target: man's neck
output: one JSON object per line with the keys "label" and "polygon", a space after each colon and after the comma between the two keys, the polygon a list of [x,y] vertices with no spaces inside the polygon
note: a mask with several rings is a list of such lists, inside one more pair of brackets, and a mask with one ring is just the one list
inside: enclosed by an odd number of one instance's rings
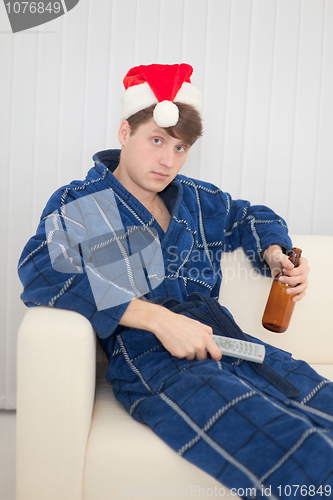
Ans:
{"label": "man's neck", "polygon": [[127,176],[123,174],[122,169],[118,167],[113,173],[117,179],[133,196],[137,198],[140,202],[154,217],[165,232],[166,232],[170,222],[170,214],[164,203],[164,202],[157,192],[151,192],[143,189],[139,186],[131,181]]}
{"label": "man's neck", "polygon": [[160,198],[158,193],[154,192],[146,191],[136,184],[125,174],[123,172],[119,164],[113,173],[113,174],[122,185],[136,198],[150,211],[155,206],[160,203]]}

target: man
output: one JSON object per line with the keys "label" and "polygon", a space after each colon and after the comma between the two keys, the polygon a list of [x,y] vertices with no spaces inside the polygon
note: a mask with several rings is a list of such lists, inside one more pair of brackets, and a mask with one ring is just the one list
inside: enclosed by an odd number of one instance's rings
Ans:
{"label": "man", "polygon": [[[213,185],[179,175],[191,146],[202,133],[200,92],[190,83],[192,69],[188,64],[139,66],[130,70],[124,79],[125,91],[122,102],[123,114],[118,135],[122,151],[103,151],[94,156],[95,165],[82,182],[76,181],[56,192],[47,203],[36,234],[27,244],[20,259],[19,271],[24,287],[22,298],[28,306],[44,305],[75,310],[91,321],[109,361],[106,377],[112,383],[115,394],[134,418],[147,424],[175,450],[231,488],[271,487],[273,498],[277,498],[280,484],[331,485],[333,472],[332,421],[332,386],[302,362],[295,361],[288,354],[266,345],[266,360],[261,366],[224,356],[213,340],[212,333],[250,340],[234,323],[230,314],[217,301],[221,282],[220,261],[222,251],[231,251],[242,245],[258,272],[275,274],[283,269],[286,275],[278,279],[292,286],[288,291],[296,302],[305,295],[309,269],[305,257],[295,269],[286,255],[292,244],[284,221],[268,208],[236,200]],[[324,456],[325,467],[313,467]]]}

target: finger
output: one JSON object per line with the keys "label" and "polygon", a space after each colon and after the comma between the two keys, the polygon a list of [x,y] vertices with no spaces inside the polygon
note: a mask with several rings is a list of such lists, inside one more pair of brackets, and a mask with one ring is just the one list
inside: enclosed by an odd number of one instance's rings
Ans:
{"label": "finger", "polygon": [[274,259],[274,261],[270,263],[271,273],[273,277],[282,272],[284,267],[288,268],[288,271],[293,268],[293,265],[289,260],[284,254],[281,254],[279,259]]}
{"label": "finger", "polygon": [[207,325],[203,324],[202,323],[203,328],[208,334],[212,335],[213,333],[213,329]]}
{"label": "finger", "polygon": [[306,290],[302,291],[302,292],[298,294],[293,297],[292,296],[292,301],[296,303],[297,302],[302,299],[305,295],[306,294]]}
{"label": "finger", "polygon": [[301,274],[306,275],[310,272],[310,268],[308,264],[308,260],[305,258],[301,258],[300,261],[299,266],[291,268],[292,269],[286,269],[289,275],[296,275]]}
{"label": "finger", "polygon": [[308,259],[305,257],[301,257],[299,260],[299,265],[300,267],[304,266],[308,267]]}
{"label": "finger", "polygon": [[297,286],[287,288],[286,290],[286,294],[291,295],[291,299],[294,303],[302,299],[305,295],[308,284],[307,279],[305,282]]}
{"label": "finger", "polygon": [[208,351],[212,359],[216,361],[220,360],[222,357],[222,353],[220,349],[215,343],[212,339],[212,345],[210,342],[209,345],[207,347],[207,351]]}
{"label": "finger", "polygon": [[271,274],[274,279],[278,274],[281,274],[282,268],[283,267],[271,267]]}
{"label": "finger", "polygon": [[283,275],[278,278],[278,280],[282,283],[286,284],[290,286],[298,286],[298,285],[306,282],[307,280],[307,275],[305,274],[296,274],[298,275],[293,275],[291,276]]}
{"label": "finger", "polygon": [[196,354],[196,358],[198,361],[207,359],[207,353],[206,349],[203,351],[198,351]]}
{"label": "finger", "polygon": [[292,263],[286,255],[284,255],[284,260],[283,258],[282,264],[283,270],[291,271],[292,270],[295,268],[294,264]]}
{"label": "finger", "polygon": [[194,353],[192,354],[188,354],[186,357],[187,360],[190,361],[194,360],[195,359],[195,355]]}
{"label": "finger", "polygon": [[306,275],[309,273],[310,269],[308,266],[309,265],[304,264],[297,267],[289,268],[291,269],[283,268],[283,272],[284,272],[290,276],[305,275]]}
{"label": "finger", "polygon": [[302,283],[297,286],[292,286],[287,288],[286,290],[286,294],[289,295],[298,295],[304,291],[305,291],[308,285],[307,281],[303,283]]}

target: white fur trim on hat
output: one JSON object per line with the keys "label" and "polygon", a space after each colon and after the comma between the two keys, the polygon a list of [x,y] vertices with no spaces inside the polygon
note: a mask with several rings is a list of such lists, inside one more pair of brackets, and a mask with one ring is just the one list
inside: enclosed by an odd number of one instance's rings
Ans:
{"label": "white fur trim on hat", "polygon": [[[158,101],[147,82],[129,87],[123,94],[121,99],[122,111],[121,120],[125,120],[136,113],[151,106],[151,105],[158,104]],[[184,82],[174,99],[174,103],[183,103],[193,106],[201,116],[202,99],[200,90],[195,87],[190,83]],[[162,127],[174,126],[177,122],[179,117],[178,107],[175,111],[176,106],[170,101],[165,100],[160,103],[158,107],[160,108],[154,115],[155,122]],[[163,115],[165,112],[165,118]]]}
{"label": "white fur trim on hat", "polygon": [[193,106],[198,112],[201,116],[202,108],[202,95],[200,90],[190,83],[184,82],[182,86],[175,97],[174,101],[175,103],[179,102]]}
{"label": "white fur trim on hat", "polygon": [[152,105],[158,103],[158,101],[150,87],[146,81],[144,83],[130,87],[124,92],[121,99],[122,111],[121,119],[125,120],[139,111],[143,110]]}

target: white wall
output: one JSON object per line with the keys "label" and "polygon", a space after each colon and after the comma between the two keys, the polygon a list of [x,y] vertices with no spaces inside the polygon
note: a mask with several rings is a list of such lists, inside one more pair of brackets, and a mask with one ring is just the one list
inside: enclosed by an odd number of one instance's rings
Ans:
{"label": "white wall", "polygon": [[19,299],[21,288],[16,272],[16,265],[23,246],[36,228],[40,214],[50,194],[58,187],[76,178],[82,178],[91,165],[91,156],[98,150],[118,146],[116,136],[119,119],[123,77],[129,68],[138,64],[188,62],[194,66],[193,83],[203,90],[205,136],[193,147],[184,174],[211,181],[234,196],[269,205],[289,221],[291,233],[333,234],[333,219],[330,212],[333,178],[333,0],[80,0],[79,4],[66,15],[40,27],[16,34],[11,33],[3,2],[0,6],[0,65],[1,229],[0,259],[2,271],[0,305],[0,408],[15,408],[15,358],[17,329],[25,310]]}

